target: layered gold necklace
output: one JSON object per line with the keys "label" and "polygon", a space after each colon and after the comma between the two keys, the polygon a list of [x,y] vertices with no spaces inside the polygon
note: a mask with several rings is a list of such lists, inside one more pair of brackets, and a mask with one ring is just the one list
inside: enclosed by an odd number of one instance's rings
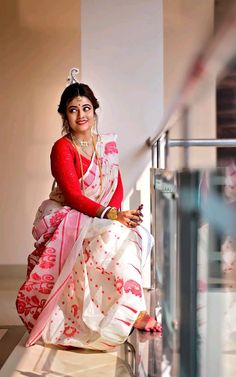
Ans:
{"label": "layered gold necklace", "polygon": [[[71,139],[74,146],[77,151],[79,157],[81,173],[82,190],[84,194],[84,172],[82,160],[81,155],[79,148],[81,148],[81,150],[84,154],[88,156],[91,161],[92,157],[95,152],[95,154],[99,170],[99,197],[101,196],[102,190],[102,171],[101,160],[98,154],[96,144],[97,144],[95,140],[93,135],[92,135],[90,140],[81,140],[77,137],[75,137],[71,132]],[[90,148],[92,146],[92,150],[90,149],[90,153],[89,153],[87,148]]]}
{"label": "layered gold necklace", "polygon": [[80,148],[83,153],[91,159],[95,149],[94,146],[93,139],[91,136],[91,139],[87,141],[88,140],[81,140],[73,135],[72,136],[73,142]]}

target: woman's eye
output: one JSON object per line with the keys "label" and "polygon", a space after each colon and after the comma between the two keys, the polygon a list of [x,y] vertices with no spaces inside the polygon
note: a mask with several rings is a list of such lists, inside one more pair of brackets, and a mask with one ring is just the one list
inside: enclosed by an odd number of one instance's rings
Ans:
{"label": "woman's eye", "polygon": [[78,111],[78,109],[73,108],[75,109],[70,109],[70,113],[77,113]]}
{"label": "woman's eye", "polygon": [[90,108],[92,107],[86,106],[82,109],[84,109],[84,111],[88,111],[92,109]]}

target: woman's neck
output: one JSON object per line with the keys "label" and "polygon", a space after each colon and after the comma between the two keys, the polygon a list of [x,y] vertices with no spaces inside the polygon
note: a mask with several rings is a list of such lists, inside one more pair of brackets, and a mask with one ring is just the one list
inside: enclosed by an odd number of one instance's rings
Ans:
{"label": "woman's neck", "polygon": [[71,132],[72,136],[73,137],[79,140],[84,141],[90,141],[92,140],[92,136],[91,132],[87,133],[79,133]]}

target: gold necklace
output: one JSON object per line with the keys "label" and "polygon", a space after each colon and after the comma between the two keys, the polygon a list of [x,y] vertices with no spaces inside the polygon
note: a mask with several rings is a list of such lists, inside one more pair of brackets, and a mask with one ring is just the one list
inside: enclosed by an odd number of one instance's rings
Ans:
{"label": "gold necklace", "polygon": [[83,146],[80,147],[84,154],[86,154],[89,158],[90,160],[94,152],[94,148],[92,144],[92,151],[90,150],[89,154],[87,150],[86,152],[86,147],[81,147]]}
{"label": "gold necklace", "polygon": [[[92,137],[89,141],[83,140],[81,140],[73,135],[72,133],[71,136],[74,142],[75,145],[76,143],[76,146],[80,147],[83,153],[89,157],[90,160],[92,156],[94,151],[94,147],[92,143]],[[88,153],[88,151],[86,149],[91,146],[92,144],[93,151],[92,149],[92,153]]]}
{"label": "gold necklace", "polygon": [[82,148],[90,146],[92,143],[92,136],[90,140],[81,140],[77,137],[72,134],[71,134],[73,139],[76,144],[77,145],[81,147]]}

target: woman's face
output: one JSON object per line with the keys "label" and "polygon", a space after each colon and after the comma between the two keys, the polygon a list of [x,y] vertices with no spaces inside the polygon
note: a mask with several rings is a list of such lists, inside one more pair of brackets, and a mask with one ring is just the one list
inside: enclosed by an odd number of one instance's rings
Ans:
{"label": "woman's face", "polygon": [[94,126],[95,118],[94,110],[91,101],[86,97],[76,97],[68,103],[66,111],[67,120],[69,124],[72,133],[76,136],[82,136],[87,137],[91,135],[91,128]]}

